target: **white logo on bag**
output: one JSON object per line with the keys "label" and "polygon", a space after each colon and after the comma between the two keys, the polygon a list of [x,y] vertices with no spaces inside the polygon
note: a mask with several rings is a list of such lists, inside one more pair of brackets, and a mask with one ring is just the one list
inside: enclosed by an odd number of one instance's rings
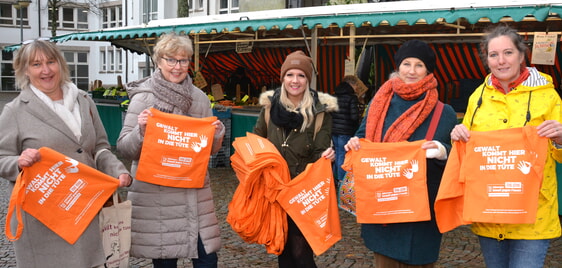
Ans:
{"label": "white logo on bag", "polygon": [[79,162],[76,160],[70,158],[66,158],[66,160],[65,161],[71,164],[71,165],[65,168],[65,171],[68,173],[78,173],[79,171],[78,166]]}

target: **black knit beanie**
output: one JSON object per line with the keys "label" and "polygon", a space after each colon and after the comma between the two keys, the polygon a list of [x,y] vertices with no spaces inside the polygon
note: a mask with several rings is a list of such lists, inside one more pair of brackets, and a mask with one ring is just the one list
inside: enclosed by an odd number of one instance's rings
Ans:
{"label": "black knit beanie", "polygon": [[410,40],[404,43],[403,43],[394,56],[396,66],[397,70],[402,61],[407,58],[412,57],[417,58],[423,61],[429,73],[431,73],[434,71],[436,63],[436,59],[434,51],[430,48],[428,44],[422,41],[418,40]]}

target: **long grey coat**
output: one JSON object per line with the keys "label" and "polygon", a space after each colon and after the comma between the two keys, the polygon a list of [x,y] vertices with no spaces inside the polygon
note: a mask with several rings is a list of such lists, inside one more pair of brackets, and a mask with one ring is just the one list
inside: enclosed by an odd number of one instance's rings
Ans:
{"label": "long grey coat", "polygon": [[[17,160],[22,151],[29,148],[49,147],[65,155],[97,169],[113,177],[117,177],[123,173],[129,173],[123,164],[109,151],[110,147],[107,136],[92,99],[82,90],[77,96],[82,120],[82,138],[78,140],[60,117],[48,107],[29,88],[22,90],[19,96],[5,106],[0,116],[0,176],[10,181],[12,188],[19,172]],[[95,267],[103,264],[105,260],[101,240],[98,217],[97,215],[74,245],[69,244],[33,217],[23,212],[24,229],[20,239],[14,242],[17,263],[17,267]],[[16,226],[15,219],[12,219],[12,227]],[[94,160],[96,152],[100,152],[99,156]]]}
{"label": "long grey coat", "polygon": [[[217,252],[221,246],[219,225],[215,214],[214,203],[210,186],[210,178],[207,172],[204,187],[197,189],[177,188],[157,185],[135,180],[129,190],[128,199],[132,201],[133,206],[132,219],[132,242],[130,254],[134,257],[153,259],[182,258],[197,258],[197,239],[200,234],[206,253]],[[131,169],[132,173],[136,173],[137,166],[141,151],[143,141],[138,124],[138,115],[144,110],[153,106],[155,98],[150,89],[150,78],[127,84],[127,90],[131,99],[125,119],[123,128],[117,142],[117,150],[124,157],[133,161]],[[199,118],[212,116],[210,102],[204,92],[194,87],[192,105],[189,111],[189,116]],[[224,131],[215,134],[212,150],[215,154],[221,147]]]}

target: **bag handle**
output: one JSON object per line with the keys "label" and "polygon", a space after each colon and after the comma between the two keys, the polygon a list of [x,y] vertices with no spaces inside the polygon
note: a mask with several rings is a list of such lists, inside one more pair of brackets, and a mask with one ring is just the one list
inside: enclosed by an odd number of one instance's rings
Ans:
{"label": "bag handle", "polygon": [[[5,233],[9,241],[14,241],[18,240],[23,232],[24,225],[22,218],[22,208],[25,197],[25,185],[23,177],[23,170],[18,174],[10,199],[7,214],[6,216]],[[12,232],[11,225],[11,219],[14,212],[16,213],[17,221],[17,227],[15,236]]]}
{"label": "bag handle", "polygon": [[425,138],[428,142],[432,140],[436,130],[439,120],[441,116],[444,105],[441,101],[438,101],[435,108],[429,127]]}

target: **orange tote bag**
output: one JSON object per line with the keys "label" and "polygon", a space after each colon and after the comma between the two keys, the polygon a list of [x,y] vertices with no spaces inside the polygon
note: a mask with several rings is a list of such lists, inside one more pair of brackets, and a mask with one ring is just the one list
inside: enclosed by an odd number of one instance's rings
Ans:
{"label": "orange tote bag", "polygon": [[[19,239],[24,229],[20,208],[24,210],[66,241],[71,244],[75,243],[101,209],[103,205],[112,195],[117,188],[119,183],[117,179],[110,176],[46,147],[39,148],[41,159],[30,167],[25,167],[18,177],[11,195],[6,221],[5,232],[9,240],[13,241]],[[10,221],[14,212],[16,213],[18,224],[15,236],[12,232]]]}
{"label": "orange tote bag", "polygon": [[462,164],[460,180],[465,182],[464,221],[475,222],[521,224],[535,223],[541,184],[543,177],[543,172],[548,150],[548,139],[537,135],[536,127],[526,126],[527,127],[484,132],[471,132],[471,137],[466,146],[466,154]]}
{"label": "orange tote bag", "polygon": [[150,108],[153,116],[149,117],[135,179],[149,183],[171,187],[188,188],[199,188],[203,187],[211,152],[216,127],[211,124],[218,119],[216,117],[198,118],[166,113]]}
{"label": "orange tote bag", "polygon": [[360,149],[347,154],[343,166],[345,170],[353,172],[355,186],[357,223],[393,223],[426,221],[431,219],[426,179],[426,165],[425,150],[421,149],[424,140],[411,142],[376,143],[360,138]]}
{"label": "orange tote bag", "polygon": [[336,194],[331,166],[331,160],[322,157],[312,164],[308,164],[305,170],[285,186],[277,196],[277,200],[294,221],[301,231],[316,255],[320,255],[323,253],[342,238],[339,217]]}

